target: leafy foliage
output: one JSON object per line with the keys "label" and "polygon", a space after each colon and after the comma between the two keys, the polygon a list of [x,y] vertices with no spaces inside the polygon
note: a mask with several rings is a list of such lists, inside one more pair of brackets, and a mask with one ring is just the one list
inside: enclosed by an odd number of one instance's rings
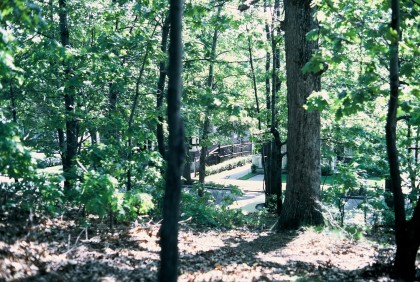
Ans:
{"label": "leafy foliage", "polygon": [[12,178],[28,177],[30,175],[34,172],[34,163],[28,150],[26,150],[20,139],[20,134],[19,130],[15,124],[6,120],[1,112],[0,114],[0,174],[5,174]]}

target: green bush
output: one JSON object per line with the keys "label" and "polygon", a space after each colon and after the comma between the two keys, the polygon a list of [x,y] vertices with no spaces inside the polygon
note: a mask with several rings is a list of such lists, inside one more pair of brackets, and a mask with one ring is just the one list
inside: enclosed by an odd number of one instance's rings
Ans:
{"label": "green bush", "polygon": [[0,186],[0,203],[1,209],[6,210],[13,208],[19,208],[24,211],[38,212],[50,214],[56,214],[62,210],[65,199],[63,188],[60,184],[63,179],[60,175],[39,175],[28,177],[16,183],[3,183]]}
{"label": "green bush", "polygon": [[246,165],[246,164],[251,162],[252,159],[250,155],[246,157],[237,158],[227,161],[226,161],[217,165],[210,166],[206,167],[206,176],[207,176],[219,173],[225,171],[229,170]]}
{"label": "green bush", "polygon": [[147,214],[154,209],[155,205],[153,201],[153,197],[149,194],[140,192],[136,192],[132,193],[126,193],[126,207],[129,209],[131,217],[133,217],[133,218],[138,215],[143,215]]}
{"label": "green bush", "polygon": [[[228,228],[243,226],[245,222],[244,217],[245,217],[240,210],[234,209],[229,209],[228,206],[232,204],[235,198],[228,196],[217,206],[215,197],[209,192],[204,189],[201,185],[197,184],[190,189],[183,191],[181,201],[181,218],[186,219],[191,218],[191,222],[198,225],[203,226],[221,227]],[[232,196],[242,193],[237,187],[231,187],[230,191]],[[201,198],[198,194],[201,193]]]}
{"label": "green bush", "polygon": [[118,190],[118,181],[112,176],[105,174],[101,174],[95,171],[92,171],[85,174],[84,180],[81,184],[81,190],[80,201],[85,206],[86,212],[97,215],[101,217],[105,217],[111,213],[119,220],[130,220],[135,218],[139,215],[147,214],[153,210],[155,206],[152,195],[148,194],[137,189],[132,190],[134,191],[122,192]]}
{"label": "green bush", "polygon": [[80,202],[85,205],[86,212],[103,217],[111,212],[123,213],[122,204],[124,199],[123,194],[118,192],[116,189],[118,182],[115,178],[107,174],[101,174],[95,171],[90,171],[84,175],[83,181],[81,184],[81,193]]}

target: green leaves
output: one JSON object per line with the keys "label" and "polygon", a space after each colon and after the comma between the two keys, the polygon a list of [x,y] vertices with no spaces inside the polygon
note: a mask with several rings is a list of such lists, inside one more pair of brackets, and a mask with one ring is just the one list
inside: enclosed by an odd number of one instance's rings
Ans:
{"label": "green leaves", "polygon": [[314,92],[309,96],[307,101],[303,108],[305,108],[310,111],[316,110],[320,111],[324,110],[328,110],[331,102],[330,100],[331,100],[330,96],[328,92],[324,90],[321,91],[315,92]]}
{"label": "green leaves", "polygon": [[304,66],[302,69],[303,74],[313,73],[314,74],[318,74],[326,70],[327,68],[327,63],[326,65],[325,60],[322,56],[321,53],[317,53],[312,56],[312,57]]}
{"label": "green leaves", "polygon": [[0,112],[0,174],[4,174],[12,178],[18,178],[29,177],[34,171],[35,166],[35,162],[33,161],[29,152],[23,145],[19,137],[20,133],[16,125],[16,124],[9,122],[4,118],[3,113]]}
{"label": "green leaves", "polygon": [[122,203],[117,190],[118,181],[110,175],[105,174],[101,174],[95,171],[90,171],[84,175],[84,180],[81,187],[81,201],[85,206],[88,213],[96,214],[102,217],[107,215],[109,212],[113,212],[118,211],[121,207]]}

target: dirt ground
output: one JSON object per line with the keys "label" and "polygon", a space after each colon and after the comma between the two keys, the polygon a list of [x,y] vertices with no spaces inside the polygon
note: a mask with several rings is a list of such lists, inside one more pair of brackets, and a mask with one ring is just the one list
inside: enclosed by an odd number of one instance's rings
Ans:
{"label": "dirt ground", "polygon": [[[389,247],[389,239],[373,239],[368,237],[358,241],[352,240],[338,232],[327,231],[319,232],[307,229],[294,232],[274,233],[267,230],[251,230],[245,229],[227,230],[205,229],[192,226],[187,222],[182,224],[179,236],[180,260],[180,270],[179,281],[367,281],[392,281],[388,274],[390,262],[394,252],[393,248]],[[112,231],[108,226],[98,221],[85,230],[69,218],[34,218],[31,225],[25,215],[2,215],[0,224],[0,281],[155,281],[159,264],[159,224],[150,222],[119,225]]]}

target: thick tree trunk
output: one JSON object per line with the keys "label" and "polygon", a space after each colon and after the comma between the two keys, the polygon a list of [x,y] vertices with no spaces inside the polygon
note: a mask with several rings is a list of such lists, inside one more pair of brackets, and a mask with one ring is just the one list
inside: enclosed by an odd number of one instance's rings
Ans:
{"label": "thick tree trunk", "polygon": [[[75,114],[75,108],[76,108],[74,96],[74,91],[73,87],[67,87],[65,93],[64,99],[65,105],[66,127],[66,147],[63,162],[63,170],[65,179],[64,184],[65,189],[68,190],[72,187],[73,183],[76,179],[74,159],[77,154],[77,148],[78,144],[77,137],[77,120]],[[59,0],[59,23],[62,47],[67,49],[70,45],[69,32],[68,27],[67,0]],[[64,68],[65,80],[68,80],[70,75],[70,66],[64,61]]]}
{"label": "thick tree trunk", "polygon": [[181,193],[181,178],[185,153],[184,130],[180,109],[181,107],[182,82],[181,74],[182,72],[182,21],[183,1],[174,0],[170,0],[170,16],[169,16],[171,28],[170,35],[169,60],[168,75],[169,80],[168,87],[167,111],[169,131],[169,149],[167,155],[167,162],[168,166],[166,175],[166,179],[162,225],[160,231],[161,238],[160,242],[161,248],[161,262],[158,277],[160,281],[164,282],[177,281],[178,273],[179,256],[178,251],[178,230],[179,208]]}
{"label": "thick tree trunk", "polygon": [[314,17],[314,10],[311,6],[311,0],[296,1],[292,0],[285,0],[285,30],[287,85],[288,111],[288,137],[287,141],[288,167],[287,187],[282,212],[279,219],[279,229],[297,228],[303,225],[318,225],[324,223],[319,202],[321,172],[320,167],[320,113],[316,111],[306,111],[303,106],[312,92],[320,89],[320,75],[311,73],[303,74],[301,69],[310,59],[312,54],[318,47],[316,41],[308,41],[305,34],[317,27]]}
{"label": "thick tree trunk", "polygon": [[[386,138],[387,150],[390,173],[390,182],[393,193],[394,201],[395,225],[395,237],[397,249],[394,264],[394,270],[396,277],[408,281],[414,281],[416,256],[420,245],[420,197],[418,200],[412,219],[407,222],[406,217],[404,194],[401,187],[401,178],[398,155],[396,130],[397,122],[397,114],[399,95],[399,56],[398,52],[399,44],[399,37],[390,43],[390,95],[387,118],[386,129]],[[400,35],[400,13],[399,0],[392,0],[391,5],[392,13],[391,28]]]}
{"label": "thick tree trunk", "polygon": [[[156,103],[157,101],[156,107],[158,114],[158,121],[156,131],[157,138],[158,150],[162,157],[165,158],[165,152],[164,135],[163,126],[164,120],[162,112],[162,109],[164,97],[164,92],[166,76],[166,60],[162,60],[159,64],[159,78],[157,86],[157,98]],[[166,54],[167,50],[167,46],[169,30],[169,22],[168,18],[166,18],[163,25],[162,29],[161,48],[162,53]]]}

